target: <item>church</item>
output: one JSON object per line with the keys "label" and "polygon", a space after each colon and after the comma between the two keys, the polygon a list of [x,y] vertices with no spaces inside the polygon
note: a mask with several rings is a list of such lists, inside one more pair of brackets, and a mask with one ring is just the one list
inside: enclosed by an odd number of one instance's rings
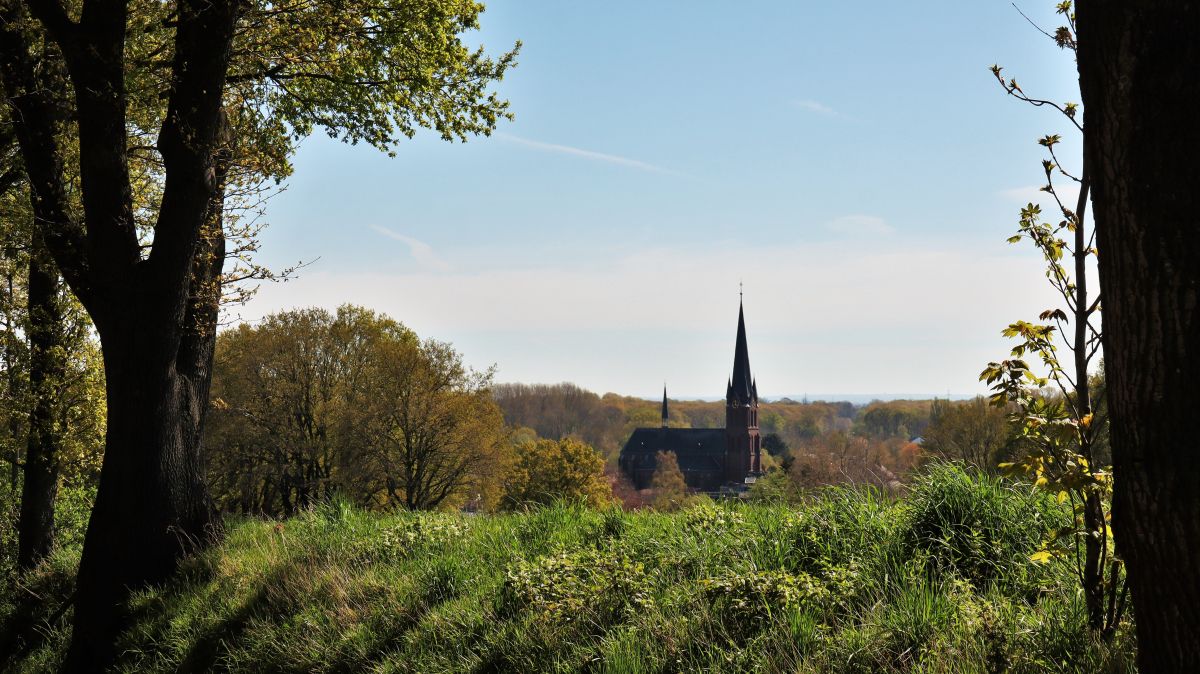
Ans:
{"label": "church", "polygon": [[656,466],[656,456],[659,451],[669,451],[675,454],[688,487],[697,491],[712,492],[742,488],[761,473],[761,439],[758,427],[758,401],[756,384],[750,370],[743,308],[740,302],[732,376],[727,383],[725,427],[707,429],[685,428],[667,428],[668,402],[664,386],[661,428],[636,428],[619,454],[619,466],[638,489],[649,488]]}

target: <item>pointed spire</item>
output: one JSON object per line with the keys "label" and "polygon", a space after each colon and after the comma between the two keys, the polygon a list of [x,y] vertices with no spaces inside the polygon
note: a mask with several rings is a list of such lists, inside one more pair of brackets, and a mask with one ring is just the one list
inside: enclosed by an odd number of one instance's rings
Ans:
{"label": "pointed spire", "polygon": [[668,424],[668,403],[666,385],[664,384],[663,398],[662,405],[662,428],[667,428]]}
{"label": "pointed spire", "polygon": [[751,401],[754,391],[754,384],[750,370],[743,306],[739,301],[739,311],[733,370],[727,402],[732,403],[735,399],[742,404],[747,404]]}

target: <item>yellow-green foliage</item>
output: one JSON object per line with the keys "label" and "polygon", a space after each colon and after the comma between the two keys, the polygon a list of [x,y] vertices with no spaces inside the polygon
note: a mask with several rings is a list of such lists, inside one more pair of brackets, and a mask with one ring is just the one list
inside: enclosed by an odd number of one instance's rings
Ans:
{"label": "yellow-green foliage", "polygon": [[[1068,566],[1058,561],[1038,565],[1027,558],[1039,542],[1029,521],[1014,519],[1034,508],[1052,515],[1057,510],[1043,495],[986,477],[966,477],[956,465],[923,474],[912,500],[890,500],[873,491],[828,489],[801,506],[708,503],[675,513],[636,512],[557,504],[521,513],[473,516],[449,513],[380,515],[333,502],[284,521],[234,520],[222,544],[188,561],[173,582],[135,596],[132,625],[122,636],[120,668],[128,672],[222,671],[255,672],[745,672],[1099,672],[1132,671],[1132,634],[1126,623],[1111,646],[1093,641]],[[43,626],[44,639],[6,665],[17,672],[53,670],[66,644],[66,629]],[[56,607],[70,591],[71,557],[60,557],[21,582]],[[987,583],[977,582],[972,554],[992,557]],[[11,614],[12,592],[5,592],[2,617]],[[933,515],[940,501],[951,502],[945,513]]]}
{"label": "yellow-green foliage", "polygon": [[657,510],[671,510],[683,505],[687,496],[687,486],[675,453],[668,451],[659,451],[656,456],[657,465],[652,477],[651,485],[654,495],[654,505]]}
{"label": "yellow-green foliage", "polygon": [[590,446],[575,439],[565,438],[561,440],[539,440],[518,445],[514,448],[512,462],[506,471],[504,503],[511,508],[534,504],[547,504],[558,500],[573,501],[578,500],[593,506],[600,506],[611,500],[611,488],[603,473],[604,458]]}

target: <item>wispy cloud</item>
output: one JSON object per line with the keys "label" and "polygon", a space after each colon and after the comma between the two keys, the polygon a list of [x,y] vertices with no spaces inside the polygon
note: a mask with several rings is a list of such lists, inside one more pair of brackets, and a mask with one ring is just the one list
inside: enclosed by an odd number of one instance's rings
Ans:
{"label": "wispy cloud", "polygon": [[815,100],[807,100],[801,100],[793,101],[793,105],[798,108],[807,111],[828,116],[839,116],[838,112],[832,108]]}
{"label": "wispy cloud", "polygon": [[371,229],[384,236],[402,242],[408,246],[410,255],[415,262],[423,269],[433,271],[447,271],[451,270],[451,265],[437,256],[430,245],[417,239],[378,225],[372,224]]}
{"label": "wispy cloud", "polygon": [[859,214],[852,214],[839,217],[825,223],[824,227],[829,230],[840,234],[853,235],[884,235],[893,233],[895,229],[882,218],[875,216]]}
{"label": "wispy cloud", "polygon": [[677,172],[652,164],[631,158],[584,149],[565,145],[543,142],[503,133],[495,135],[506,140],[534,149],[568,155],[582,158],[636,169],[651,172],[674,175],[678,175]]}

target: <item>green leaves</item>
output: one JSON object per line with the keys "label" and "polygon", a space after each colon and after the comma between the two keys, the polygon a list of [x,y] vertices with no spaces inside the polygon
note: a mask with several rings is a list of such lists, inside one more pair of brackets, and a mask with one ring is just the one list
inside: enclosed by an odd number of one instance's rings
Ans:
{"label": "green leaves", "polygon": [[[1027,238],[1043,257],[1045,276],[1063,303],[1039,313],[1038,322],[1016,321],[1002,332],[1015,341],[1009,360],[989,363],[979,377],[990,386],[992,404],[1006,408],[1015,433],[1011,443],[1018,456],[1000,467],[1008,473],[1028,479],[1034,490],[1048,491],[1061,506],[1070,501],[1076,515],[1072,525],[1052,532],[1040,550],[1029,556],[1033,562],[1046,563],[1058,558],[1070,558],[1087,600],[1089,623],[1094,629],[1107,624],[1106,634],[1119,618],[1112,612],[1120,572],[1106,523],[1111,483],[1108,470],[1094,466],[1092,461],[1103,441],[1104,418],[1095,416],[1102,399],[1091,386],[1091,361],[1100,352],[1101,334],[1092,314],[1099,308],[1099,298],[1089,298],[1085,281],[1090,274],[1088,260],[1094,253],[1094,226],[1089,233],[1082,208],[1087,202],[1090,186],[1084,171],[1074,176],[1056,154],[1063,137],[1048,133],[1036,141],[1049,155],[1040,161],[1046,183],[1039,189],[1050,197],[1062,217],[1053,223],[1044,221],[1039,207],[1031,203],[1021,209],[1017,233],[1007,239],[1012,244]],[[1060,110],[1076,130],[1083,131],[1078,104],[1026,97],[1012,80],[1005,81],[996,68],[993,73],[1008,93],[1036,107],[1048,106]],[[1055,7],[1068,23],[1049,35],[1061,49],[1077,50],[1074,3],[1064,0]],[[1078,196],[1067,197],[1054,181],[1065,178],[1079,185]],[[1047,376],[1033,373],[1024,358],[1038,357]],[[1060,362],[1057,345],[1060,340],[1071,353]],[[1100,598],[1108,594],[1108,613]]]}
{"label": "green leaves", "polygon": [[462,0],[356,0],[334,3],[306,0],[282,6],[260,1],[246,13],[235,44],[234,89],[246,105],[263,107],[285,123],[293,140],[323,128],[329,135],[352,144],[363,142],[388,152],[399,139],[413,136],[418,128],[434,129],[443,139],[465,141],[470,135],[490,135],[499,120],[511,118],[508,103],[489,90],[514,63],[520,44],[494,58],[481,47],[472,49],[462,42],[464,33],[478,29],[483,4]]}
{"label": "green leaves", "polygon": [[1049,562],[1054,556],[1054,555],[1050,550],[1040,550],[1029,556],[1030,561],[1041,563]]}
{"label": "green leaves", "polygon": [[[1061,141],[1061,136],[1056,134],[1052,135],[1048,135],[1038,140],[1038,144],[1047,148],[1052,148]],[[1066,104],[1069,106],[1073,106],[1073,104]]]}

